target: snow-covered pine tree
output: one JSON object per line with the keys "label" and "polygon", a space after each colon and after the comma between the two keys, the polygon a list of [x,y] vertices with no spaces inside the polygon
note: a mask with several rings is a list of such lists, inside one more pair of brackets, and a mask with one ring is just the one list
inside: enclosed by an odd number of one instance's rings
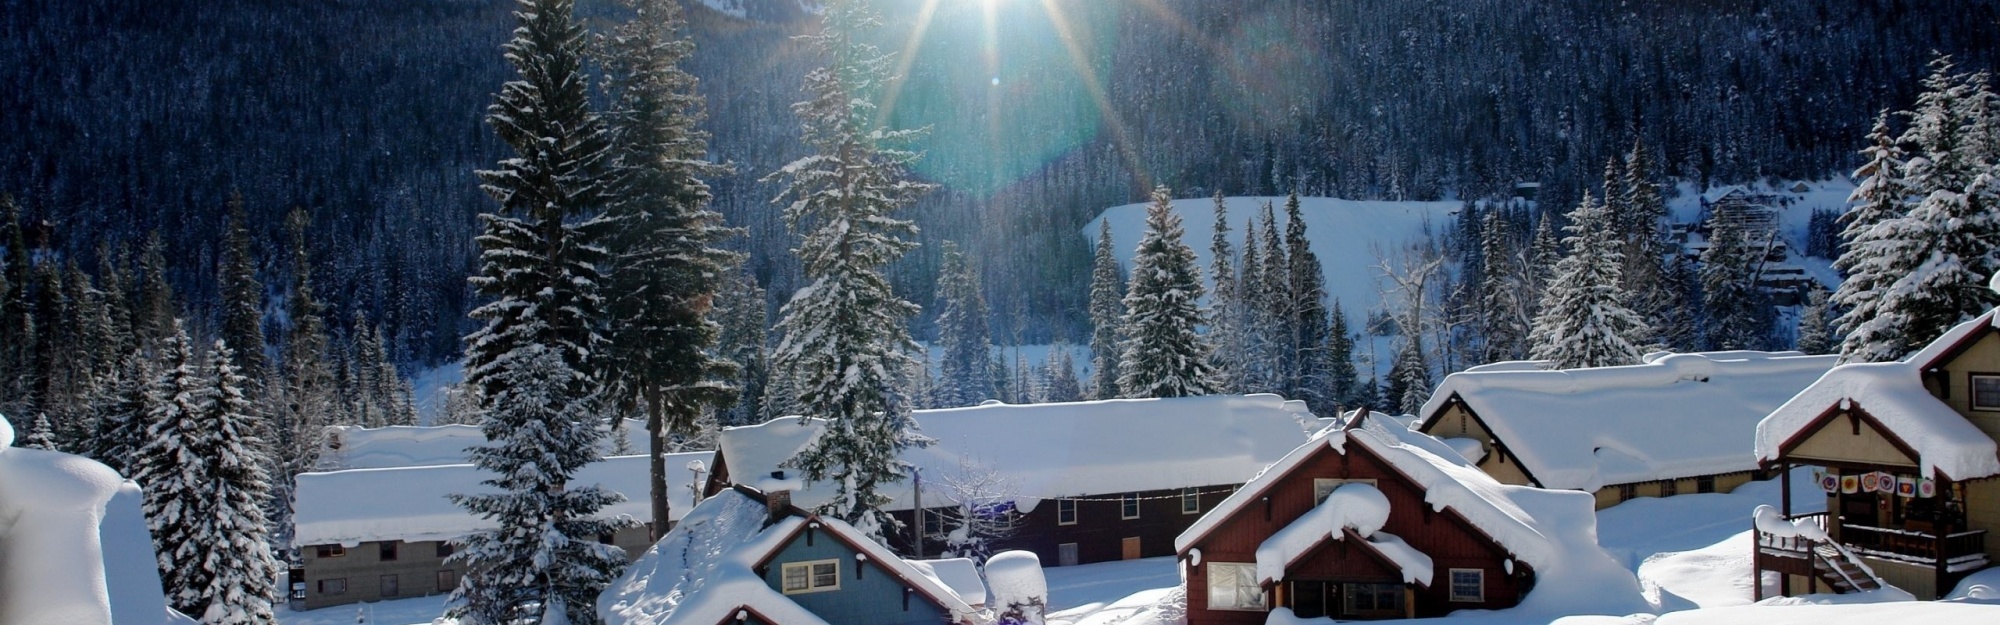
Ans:
{"label": "snow-covered pine tree", "polygon": [[1047,379],[1045,400],[1049,402],[1074,402],[1083,400],[1084,396],[1081,384],[1076,374],[1074,359],[1067,344],[1059,343],[1053,349],[1046,367],[1047,371]]}
{"label": "snow-covered pine tree", "polygon": [[1265,275],[1267,265],[1263,257],[1263,239],[1257,226],[1256,216],[1246,216],[1243,229],[1244,237],[1242,262],[1235,281],[1238,292],[1237,301],[1241,355],[1236,383],[1237,391],[1244,393],[1273,392],[1277,389],[1276,347],[1270,342],[1274,332],[1268,311]]}
{"label": "snow-covered pine tree", "polygon": [[1530,334],[1531,358],[1549,361],[1550,367],[1559,369],[1623,365],[1639,363],[1640,352],[1629,340],[1643,330],[1644,322],[1624,304],[1626,297],[1620,288],[1621,259],[1620,242],[1602,205],[1587,193],[1576,209],[1569,214],[1568,236],[1564,240],[1572,252],[1557,262],[1541,302],[1541,307]]}
{"label": "snow-covered pine tree", "polygon": [[470,314],[486,324],[466,338],[466,379],[487,402],[481,429],[491,444],[472,452],[473,463],[496,477],[485,482],[500,489],[499,494],[453,497],[463,508],[496,521],[498,529],[467,538],[468,549],[453,558],[469,567],[447,613],[479,625],[550,622],[595,623],[594,599],[623,563],[621,552],[594,539],[619,524],[590,518],[618,497],[594,486],[574,487],[569,482],[581,467],[596,460],[605,312],[600,290],[605,253],[601,243],[608,187],[604,171],[610,150],[608,136],[591,107],[583,64],[585,30],[573,17],[573,0],[521,0],[515,37],[503,48],[520,77],[503,85],[486,120],[515,152],[495,170],[478,172],[486,191],[502,204],[500,212],[482,215],[481,268],[470,282],[489,301]]}
{"label": "snow-covered pine tree", "polygon": [[742,256],[715,247],[736,231],[722,227],[722,216],[708,208],[712,193],[702,178],[727,172],[707,160],[706,134],[698,128],[704,109],[695,78],[681,67],[693,52],[680,3],[672,0],[621,0],[634,16],[601,41],[613,100],[610,115],[613,197],[605,218],[609,223],[608,311],[611,319],[607,366],[607,388],[621,412],[642,411],[648,428],[653,523],[663,535],[670,515],[665,455],[671,438],[696,436],[694,423],[701,414],[737,398],[727,381],[736,374],[736,364],[718,357],[714,350],[722,328],[709,315],[722,282]]}
{"label": "snow-covered pine tree", "polygon": [[1542,306],[1541,297],[1546,292],[1556,273],[1556,266],[1564,255],[1562,241],[1556,233],[1556,217],[1552,212],[1543,210],[1526,254],[1526,266],[1523,272],[1527,279],[1527,292],[1531,297],[1530,315],[1538,315]]}
{"label": "snow-covered pine tree", "polygon": [[174,293],[168,281],[168,264],[165,258],[165,248],[158,231],[154,230],[148,233],[138,264],[139,276],[132,314],[132,324],[136,342],[142,344],[166,339],[172,335],[178,319]]}
{"label": "snow-covered pine tree", "polygon": [[1398,377],[1396,384],[1401,393],[1393,398],[1397,414],[1414,415],[1419,413],[1423,404],[1428,400],[1432,387],[1430,368],[1423,343],[1421,333],[1413,333],[1403,341],[1394,368]]}
{"label": "snow-covered pine tree", "polygon": [[942,348],[939,379],[934,400],[937,407],[971,406],[996,397],[989,363],[992,353],[986,306],[977,275],[967,261],[955,242],[945,241],[942,246],[935,301],[942,305],[937,318],[937,339]]}
{"label": "snow-covered pine tree", "polygon": [[1126,397],[1145,398],[1202,396],[1212,392],[1212,371],[1208,363],[1209,344],[1198,331],[1204,314],[1198,304],[1205,291],[1193,251],[1182,240],[1183,231],[1179,217],[1173,210],[1169,190],[1163,186],[1155,188],[1147,213],[1146,229],[1135,251],[1132,278],[1123,304],[1127,311],[1123,325],[1124,340],[1119,385]]}
{"label": "snow-covered pine tree", "polygon": [[1089,391],[1093,399],[1107,399],[1121,396],[1118,385],[1121,335],[1120,326],[1125,313],[1122,298],[1126,288],[1120,266],[1115,258],[1110,226],[1108,220],[1100,220],[1100,232],[1096,243],[1089,297],[1089,312],[1093,328],[1091,341],[1092,373]]}
{"label": "snow-covered pine tree", "polygon": [[206,607],[201,618],[205,625],[258,625],[274,622],[273,605],[279,600],[278,565],[271,552],[264,508],[271,494],[262,442],[253,435],[258,420],[252,415],[253,405],[243,392],[249,381],[236,370],[230,348],[219,339],[213,348],[206,382],[210,385],[205,395],[200,418],[207,430],[209,457],[206,513],[200,532],[203,560],[182,565],[199,567],[209,584],[200,591],[200,600]]}
{"label": "snow-covered pine tree", "polygon": [[14,441],[14,446],[18,447],[51,451],[59,451],[53,426],[45,413],[38,412],[34,420],[23,434]]}
{"label": "snow-covered pine tree", "polygon": [[1805,306],[1801,310],[1797,328],[1797,339],[1795,349],[1803,353],[1816,355],[1830,353],[1838,346],[1832,333],[1832,321],[1828,290],[1814,282],[1809,288]]}
{"label": "snow-covered pine tree", "polygon": [[1214,285],[1211,298],[1211,317],[1208,324],[1208,333],[1215,348],[1211,356],[1211,365],[1215,372],[1215,389],[1221,393],[1242,393],[1242,368],[1245,356],[1244,352],[1243,319],[1237,276],[1233,261],[1234,253],[1228,238],[1229,228],[1225,198],[1221,191],[1217,190],[1213,198],[1214,221],[1211,254],[1210,275]]}
{"label": "snow-covered pine tree", "polygon": [[163,586],[169,606],[186,614],[201,614],[207,606],[206,595],[213,576],[201,566],[210,545],[206,531],[213,510],[211,461],[216,455],[212,426],[204,420],[209,385],[200,374],[190,340],[177,320],[159,348],[158,375],[152,383],[151,396],[156,399],[145,418],[145,439],[133,459],[131,476],[144,490],[143,508],[153,537]]}
{"label": "snow-covered pine tree", "polygon": [[1859,183],[1847,199],[1854,207],[1841,217],[1843,224],[1841,253],[1833,265],[1847,276],[1831,297],[1833,305],[1844,312],[1836,321],[1836,326],[1844,336],[1841,346],[1842,360],[1867,362],[1900,358],[1908,344],[1890,334],[1894,329],[1884,324],[1862,329],[1864,323],[1875,318],[1883,292],[1902,272],[1885,263],[1882,254],[1897,243],[1887,238],[1892,231],[1878,229],[1882,224],[1907,215],[1912,192],[1904,178],[1905,155],[1889,125],[1889,113],[1885,110],[1878,117],[1868,136],[1869,146],[1860,151],[1868,160],[1852,175]]}
{"label": "snow-covered pine tree", "polygon": [[323,439],[323,428],[337,420],[339,401],[328,359],[329,342],[325,321],[313,285],[307,235],[312,222],[303,208],[295,208],[286,215],[286,227],[291,270],[285,306],[289,323],[280,353],[279,372],[272,399],[272,505],[270,509],[277,544],[289,544],[291,497],[296,475],[314,468]]}
{"label": "snow-covered pine tree", "polygon": [[1293,323],[1293,300],[1289,292],[1290,262],[1278,228],[1272,203],[1266,201],[1260,208],[1258,241],[1262,248],[1258,255],[1262,265],[1257,273],[1260,282],[1254,290],[1256,311],[1250,326],[1257,349],[1253,358],[1263,363],[1262,386],[1245,388],[1251,392],[1271,392],[1286,396],[1291,390],[1288,385],[1294,380],[1297,353],[1292,349]]}
{"label": "snow-covered pine tree", "polygon": [[923,132],[883,128],[874,99],[893,80],[891,59],[867,41],[881,18],[866,0],[837,0],[824,6],[822,32],[805,38],[830,63],[806,75],[806,99],[793,106],[812,154],[784,166],[765,180],[784,182],[785,221],[803,237],[797,249],[808,282],[783,309],[778,326],[783,336],[774,358],[795,386],[796,400],[804,413],[827,420],[826,431],[792,461],[808,480],[834,484],[836,493],[821,509],[874,537],[894,530],[898,523],[879,508],[879,489],[905,478],[901,449],[928,443],[917,431],[898,383],[915,346],[904,326],[918,308],[896,295],[881,270],[917,245],[903,238],[917,234],[913,223],[892,216],[936,185],[911,180],[907,169],[920,155],[905,148]]}
{"label": "snow-covered pine tree", "polygon": [[719,356],[739,366],[735,384],[738,398],[717,415],[720,426],[750,425],[758,422],[766,399],[770,368],[766,347],[766,294],[747,271],[739,269],[731,272],[718,297],[719,303],[713,314],[722,327],[715,346]]}
{"label": "snow-covered pine tree", "polygon": [[1529,321],[1526,299],[1530,298],[1521,279],[1522,273],[1509,224],[1499,210],[1488,209],[1480,243],[1483,275],[1478,276],[1482,316],[1479,325],[1484,347],[1483,362],[1494,362],[1519,359],[1525,356]]}
{"label": "snow-covered pine tree", "polygon": [[569,367],[561,348],[529,342],[486,368],[483,382],[490,395],[480,427],[490,444],[468,450],[472,463],[493,476],[481,482],[501,492],[477,495],[455,494],[449,498],[469,512],[494,521],[498,528],[468,535],[447,562],[466,565],[469,569],[451,598],[449,616],[474,623],[496,625],[526,623],[595,623],[595,600],[627,562],[622,548],[598,542],[598,537],[632,525],[630,521],[595,518],[601,509],[624,498],[595,484],[581,485],[572,481],[580,468],[598,460],[596,419],[585,411],[591,404],[583,374]]}
{"label": "snow-covered pine tree", "polygon": [[1758,283],[1758,272],[1763,263],[1766,241],[1756,231],[1744,228],[1734,213],[1746,207],[1718,202],[1716,213],[1711,217],[1710,246],[1703,254],[1699,273],[1703,295],[1704,329],[1703,348],[1709,350],[1763,349],[1769,347],[1776,312]]}
{"label": "snow-covered pine tree", "polygon": [[1354,363],[1354,341],[1340,300],[1335,298],[1330,313],[1330,321],[1325,349],[1328,363],[1328,387],[1329,399],[1345,408],[1352,408],[1360,403],[1358,371]]}
{"label": "snow-covered pine tree", "polygon": [[114,469],[122,476],[136,477],[136,456],[148,439],[146,434],[151,412],[161,400],[154,392],[153,386],[157,373],[153,368],[151,359],[141,352],[134,351],[123,358],[116,376],[109,381],[94,407],[96,426],[86,455]]}
{"label": "snow-covered pine tree", "polygon": [[1624,289],[1633,297],[1632,307],[1649,325],[1648,341],[1659,344],[1666,344],[1662,332],[1674,310],[1686,305],[1674,296],[1675,291],[1663,287],[1666,271],[1667,244],[1662,237],[1662,226],[1668,216],[1668,209],[1658,186],[1653,179],[1653,165],[1649,150],[1637,139],[1625,157],[1620,180],[1607,180],[1606,193],[1620,192],[1626,217],[1623,232]]}
{"label": "snow-covered pine tree", "polygon": [[236,367],[246,379],[246,393],[257,396],[268,374],[268,364],[264,353],[265,339],[262,325],[264,288],[256,276],[256,264],[251,247],[247,211],[244,198],[239,191],[232,193],[227,205],[228,217],[223,254],[219,269],[219,285],[221,290],[220,335],[234,355]]}
{"label": "snow-covered pine tree", "polygon": [[1294,364],[1284,397],[1305,401],[1314,412],[1329,414],[1335,404],[1327,394],[1328,368],[1327,354],[1323,349],[1327,334],[1326,290],[1320,262],[1311,249],[1299,197],[1295,191],[1288,196],[1284,205],[1287,218],[1285,237],[1287,253],[1285,292],[1290,298],[1288,307],[1289,347],[1290,359]]}

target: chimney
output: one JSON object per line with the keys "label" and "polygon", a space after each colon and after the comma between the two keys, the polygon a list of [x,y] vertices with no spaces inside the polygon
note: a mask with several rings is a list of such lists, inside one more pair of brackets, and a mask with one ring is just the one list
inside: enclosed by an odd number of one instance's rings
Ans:
{"label": "chimney", "polygon": [[[789,510],[791,506],[791,495],[789,489],[785,490],[773,490],[766,493],[766,499],[768,510],[767,523],[774,523],[789,515]],[[773,470],[770,476],[775,480],[783,480],[785,475],[784,470]]]}

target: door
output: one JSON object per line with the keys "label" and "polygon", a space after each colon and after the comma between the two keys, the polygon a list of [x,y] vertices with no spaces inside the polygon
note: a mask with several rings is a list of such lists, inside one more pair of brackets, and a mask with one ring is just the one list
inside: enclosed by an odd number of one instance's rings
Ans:
{"label": "door", "polygon": [[1063,543],[1058,545],[1058,566],[1074,566],[1079,564],[1077,543]]}
{"label": "door", "polygon": [[1289,602],[1295,616],[1299,618],[1317,618],[1330,616],[1329,605],[1338,605],[1337,596],[1338,584],[1321,581],[1300,580],[1291,582]]}
{"label": "door", "polygon": [[1128,537],[1123,539],[1121,544],[1122,550],[1122,559],[1127,560],[1139,559],[1141,556],[1140,537]]}

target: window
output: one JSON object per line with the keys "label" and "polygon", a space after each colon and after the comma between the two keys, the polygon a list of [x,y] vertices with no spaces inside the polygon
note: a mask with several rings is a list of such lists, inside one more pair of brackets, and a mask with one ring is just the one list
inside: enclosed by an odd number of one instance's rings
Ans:
{"label": "window", "polygon": [[381,576],[380,581],[381,595],[385,597],[395,596],[399,595],[399,580],[398,575],[391,574]]}
{"label": "window", "polygon": [[943,513],[932,512],[920,509],[915,512],[921,517],[923,530],[926,535],[936,535],[943,534],[944,530]]}
{"label": "window", "polygon": [[398,541],[384,541],[379,544],[379,548],[380,560],[385,562],[390,561],[394,561],[398,559]]}
{"label": "window", "polygon": [[343,546],[336,544],[330,545],[318,545],[316,548],[316,556],[322,558],[341,557],[345,555]]}
{"label": "window", "polygon": [[1637,497],[1636,492],[1636,484],[1626,484],[1617,485],[1620,501],[1629,501]]}
{"label": "window", "polygon": [[1670,497],[1678,494],[1678,487],[1677,480],[1663,480],[1660,489],[1660,496],[1665,497]]}
{"label": "window", "polygon": [[1483,602],[1483,569],[1461,569],[1455,568],[1450,570],[1450,602]]}
{"label": "window", "polygon": [[1137,493],[1129,493],[1121,496],[1121,519],[1136,519],[1140,517],[1140,505]]}
{"label": "window", "polygon": [[343,577],[333,579],[324,579],[318,581],[318,587],[320,595],[341,595],[346,593],[346,581]]}
{"label": "window", "polygon": [[610,545],[615,543],[615,534],[607,532],[608,533],[602,533],[598,535],[598,542],[601,544]]}
{"label": "window", "polygon": [[1070,499],[1059,499],[1057,503],[1058,521],[1058,525],[1073,525],[1078,522],[1077,507],[1077,501]]}
{"label": "window", "polygon": [[1971,408],[1975,410],[2000,410],[2000,375],[1971,375],[1970,380],[1972,389],[1971,396]]}
{"label": "window", "polygon": [[1404,588],[1401,584],[1345,583],[1344,610],[1350,616],[1371,616],[1402,615],[1403,611]]}
{"label": "window", "polygon": [[1079,564],[1078,546],[1077,543],[1063,543],[1058,545],[1058,566],[1074,566]]}
{"label": "window", "polygon": [[1197,489],[1192,487],[1182,489],[1181,503],[1182,514],[1194,514],[1200,512],[1199,493]]}
{"label": "window", "polygon": [[1265,593],[1257,580],[1256,564],[1208,562],[1207,566],[1208,608],[1214,610],[1268,611]]}
{"label": "window", "polygon": [[1373,486],[1377,484],[1375,479],[1351,479],[1317,478],[1313,480],[1315,506],[1323,503],[1333,490],[1346,483],[1361,483]]}
{"label": "window", "polygon": [[450,542],[446,541],[438,541],[436,544],[436,557],[441,558],[446,558],[453,554],[454,548]]}
{"label": "window", "polygon": [[448,592],[456,589],[458,585],[456,572],[452,570],[441,570],[436,573],[437,592]]}
{"label": "window", "polygon": [[781,570],[782,592],[786,594],[795,594],[839,590],[839,559],[782,564]]}
{"label": "window", "polygon": [[1701,476],[1696,478],[1696,493],[1712,493],[1716,492],[1715,477],[1711,475]]}

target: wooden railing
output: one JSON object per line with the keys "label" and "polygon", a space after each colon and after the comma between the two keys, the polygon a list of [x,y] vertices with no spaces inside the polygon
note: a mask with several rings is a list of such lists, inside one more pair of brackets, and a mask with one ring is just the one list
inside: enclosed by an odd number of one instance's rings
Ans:
{"label": "wooden railing", "polygon": [[1846,524],[1840,527],[1840,541],[1856,551],[1868,555],[1926,565],[1947,565],[1955,560],[1984,554],[1985,530],[1958,532],[1943,536],[1921,531]]}

